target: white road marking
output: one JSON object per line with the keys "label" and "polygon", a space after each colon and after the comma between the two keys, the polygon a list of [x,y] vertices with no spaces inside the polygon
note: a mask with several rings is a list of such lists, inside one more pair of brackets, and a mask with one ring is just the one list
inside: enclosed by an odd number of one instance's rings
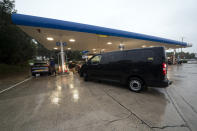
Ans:
{"label": "white road marking", "polygon": [[12,86],[5,89],[1,91],[0,90],[0,94],[13,88],[31,79],[33,77],[29,77],[31,78],[28,78]]}

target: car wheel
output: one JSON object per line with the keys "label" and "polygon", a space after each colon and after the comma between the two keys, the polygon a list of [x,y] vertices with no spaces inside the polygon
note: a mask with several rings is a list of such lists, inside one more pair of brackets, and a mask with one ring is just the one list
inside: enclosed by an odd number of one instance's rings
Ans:
{"label": "car wheel", "polygon": [[139,92],[143,90],[144,87],[143,82],[142,80],[136,77],[132,77],[134,78],[130,78],[128,83],[129,87],[130,90],[135,92]]}
{"label": "car wheel", "polygon": [[84,72],[83,75],[84,81],[88,81],[88,76],[87,72]]}

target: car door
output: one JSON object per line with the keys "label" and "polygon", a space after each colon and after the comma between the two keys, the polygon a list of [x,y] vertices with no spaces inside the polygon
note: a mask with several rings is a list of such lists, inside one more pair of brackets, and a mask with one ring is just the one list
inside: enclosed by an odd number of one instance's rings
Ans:
{"label": "car door", "polygon": [[102,55],[101,57],[101,55],[97,55],[93,57],[89,60],[88,65],[88,75],[89,73],[90,77],[97,78],[101,77],[100,70],[101,72],[101,67],[102,67],[100,63]]}
{"label": "car door", "polygon": [[104,65],[103,66],[103,73],[101,74],[104,74],[104,78],[115,81],[120,81],[122,73],[122,64],[121,66],[122,54],[124,53],[120,52],[113,52],[115,53],[110,53],[106,54],[106,58],[108,59],[106,64]]}

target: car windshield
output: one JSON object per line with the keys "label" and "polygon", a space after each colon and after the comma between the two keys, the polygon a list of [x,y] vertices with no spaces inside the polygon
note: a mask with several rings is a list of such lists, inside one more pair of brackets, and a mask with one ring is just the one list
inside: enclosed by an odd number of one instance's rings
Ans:
{"label": "car windshield", "polygon": [[96,55],[98,56],[95,56],[90,60],[92,64],[96,64],[100,63],[101,57],[101,55]]}

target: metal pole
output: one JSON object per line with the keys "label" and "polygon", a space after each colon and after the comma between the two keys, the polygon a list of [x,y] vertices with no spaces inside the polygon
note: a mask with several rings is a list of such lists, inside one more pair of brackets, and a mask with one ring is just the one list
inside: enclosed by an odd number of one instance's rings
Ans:
{"label": "metal pole", "polygon": [[[183,59],[182,46],[181,48],[181,59]],[[183,42],[183,38],[185,37],[182,37],[182,44]]]}
{"label": "metal pole", "polygon": [[61,55],[62,67],[62,71],[64,74],[65,69],[64,68],[64,55],[63,44],[61,40],[60,44],[61,52],[60,51]]}
{"label": "metal pole", "polygon": [[176,60],[175,62],[176,56],[176,49],[174,49],[174,53],[173,60],[173,64],[175,64]]}
{"label": "metal pole", "polygon": [[182,44],[183,42],[184,37],[180,37],[182,38]]}
{"label": "metal pole", "polygon": [[65,61],[66,65],[65,63],[67,71],[69,70],[68,65],[68,60],[67,55],[67,51],[65,51],[66,63]]}
{"label": "metal pole", "polygon": [[57,53],[58,61],[58,73],[59,71],[59,65],[60,67],[59,58],[59,53]]}

